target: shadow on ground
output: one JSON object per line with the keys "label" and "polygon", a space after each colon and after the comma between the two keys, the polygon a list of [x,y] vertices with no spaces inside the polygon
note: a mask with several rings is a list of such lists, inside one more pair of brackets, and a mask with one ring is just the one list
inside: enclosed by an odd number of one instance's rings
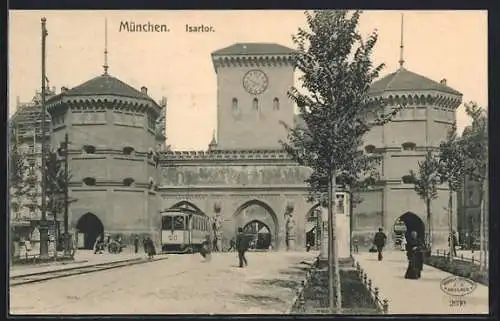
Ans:
{"label": "shadow on ground", "polygon": [[282,304],[287,302],[278,298],[274,297],[261,295],[247,294],[236,294],[236,298],[240,300],[245,301],[248,305],[261,307],[263,305],[269,305]]}

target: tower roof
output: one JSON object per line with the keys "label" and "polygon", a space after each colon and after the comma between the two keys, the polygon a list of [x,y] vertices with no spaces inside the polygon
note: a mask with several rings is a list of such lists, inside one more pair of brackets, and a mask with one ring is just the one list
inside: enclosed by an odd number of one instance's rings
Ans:
{"label": "tower roof", "polygon": [[81,84],[73,88],[61,93],[61,95],[68,96],[83,96],[106,95],[113,95],[132,98],[143,99],[151,99],[148,95],[139,91],[122,81],[107,74],[103,74],[103,75],[96,77]]}
{"label": "tower roof", "polygon": [[77,86],[62,92],[59,94],[48,99],[47,102],[52,102],[63,97],[74,97],[97,96],[109,95],[128,98],[146,100],[150,101],[157,105],[155,101],[145,93],[139,91],[122,81],[106,73],[87,81]]}
{"label": "tower roof", "polygon": [[291,54],[295,52],[295,50],[276,43],[237,43],[230,46],[217,50],[212,53],[213,56],[222,55],[222,56],[227,55],[270,55]]}
{"label": "tower roof", "polygon": [[440,83],[410,71],[404,68],[401,68],[396,71],[376,81],[370,86],[369,93],[372,94],[377,94],[390,91],[423,91],[432,90],[457,95],[462,95],[460,92],[442,83]]}

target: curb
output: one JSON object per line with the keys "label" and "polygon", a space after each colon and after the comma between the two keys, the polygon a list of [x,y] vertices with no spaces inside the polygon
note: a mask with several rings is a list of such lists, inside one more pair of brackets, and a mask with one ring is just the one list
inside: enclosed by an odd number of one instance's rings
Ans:
{"label": "curb", "polygon": [[294,308],[302,293],[307,285],[308,281],[308,276],[311,270],[314,266],[316,261],[319,258],[315,258],[309,261],[303,261],[298,264],[304,264],[309,265],[309,269],[305,274],[305,280],[301,280],[301,285],[295,289],[296,293],[295,297],[292,299],[290,307],[289,307],[285,313],[286,314],[291,315]]}

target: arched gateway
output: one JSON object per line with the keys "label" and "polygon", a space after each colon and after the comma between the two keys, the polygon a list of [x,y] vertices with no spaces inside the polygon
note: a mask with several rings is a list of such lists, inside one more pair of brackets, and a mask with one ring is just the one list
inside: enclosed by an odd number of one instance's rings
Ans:
{"label": "arched gateway", "polygon": [[263,202],[256,200],[252,200],[245,203],[237,209],[234,215],[234,227],[235,233],[240,226],[248,231],[246,232],[254,233],[257,238],[256,240],[256,246],[261,247],[258,249],[269,249],[270,244],[274,250],[279,243],[278,237],[278,223],[276,215],[269,205]]}
{"label": "arched gateway", "polygon": [[411,212],[406,212],[397,219],[394,225],[394,230],[395,234],[407,237],[413,231],[417,232],[418,238],[424,241],[425,239],[425,224],[419,216]]}
{"label": "arched gateway", "polygon": [[104,227],[100,219],[95,215],[91,213],[86,213],[79,219],[76,227],[78,234],[78,240],[79,248],[89,249],[93,249],[94,244],[97,238],[104,235]]}

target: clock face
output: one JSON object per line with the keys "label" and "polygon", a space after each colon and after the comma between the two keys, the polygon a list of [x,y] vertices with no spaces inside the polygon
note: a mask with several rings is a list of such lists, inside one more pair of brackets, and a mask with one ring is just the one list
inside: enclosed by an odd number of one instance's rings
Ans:
{"label": "clock face", "polygon": [[256,95],[260,94],[266,90],[268,86],[268,77],[263,71],[259,70],[249,70],[245,75],[243,79],[243,84],[244,88],[247,92],[251,94]]}

